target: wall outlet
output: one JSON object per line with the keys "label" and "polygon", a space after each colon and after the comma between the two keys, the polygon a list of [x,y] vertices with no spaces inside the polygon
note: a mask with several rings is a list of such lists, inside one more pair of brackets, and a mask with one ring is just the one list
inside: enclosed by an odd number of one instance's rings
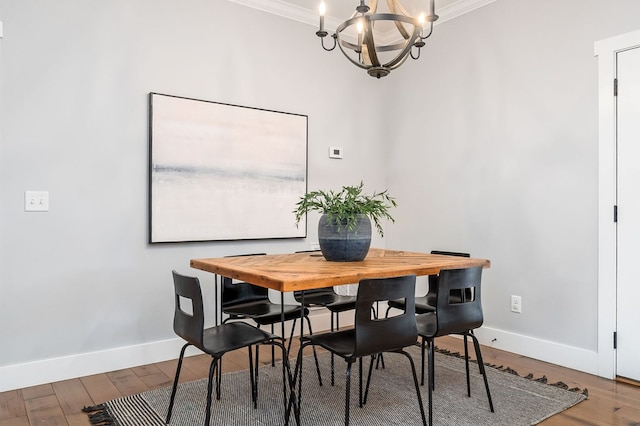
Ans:
{"label": "wall outlet", "polygon": [[521,296],[512,295],[511,298],[511,311],[515,313],[521,313],[522,311],[522,303]]}

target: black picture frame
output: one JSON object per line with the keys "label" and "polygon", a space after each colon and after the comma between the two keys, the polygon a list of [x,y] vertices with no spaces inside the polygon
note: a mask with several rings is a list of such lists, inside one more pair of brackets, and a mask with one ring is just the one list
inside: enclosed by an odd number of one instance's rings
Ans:
{"label": "black picture frame", "polygon": [[294,206],[307,189],[308,116],[304,115],[188,98],[151,92],[149,98],[149,243],[299,238],[306,237],[306,222],[295,225]]}

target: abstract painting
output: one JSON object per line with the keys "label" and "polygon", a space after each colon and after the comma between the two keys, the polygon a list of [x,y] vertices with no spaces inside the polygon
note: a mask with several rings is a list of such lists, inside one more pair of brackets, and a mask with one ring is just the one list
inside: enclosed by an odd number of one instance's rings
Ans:
{"label": "abstract painting", "polygon": [[286,238],[301,238],[306,236],[306,223],[302,222],[296,227],[293,211],[296,203],[307,190],[307,116],[160,94],[150,92],[149,201],[149,243]]}

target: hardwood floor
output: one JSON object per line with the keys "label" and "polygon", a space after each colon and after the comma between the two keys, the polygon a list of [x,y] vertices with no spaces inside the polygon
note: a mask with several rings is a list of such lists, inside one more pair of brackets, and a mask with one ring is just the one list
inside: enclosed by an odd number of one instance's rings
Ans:
{"label": "hardwood floor", "polygon": [[[147,390],[170,385],[175,372],[176,360],[133,368],[0,393],[0,426],[58,425],[85,426],[90,424],[85,414],[81,412],[83,406],[96,404],[112,399],[141,392]],[[589,393],[587,400],[541,423],[545,426],[564,425],[617,425],[640,425],[640,387],[608,380],[488,347],[482,347],[485,362],[512,368],[522,376],[531,373],[537,378],[545,375],[550,383],[561,381],[571,387],[587,388]],[[209,357],[202,355],[188,358],[184,361],[181,381],[189,381],[205,377],[208,373]],[[247,351],[238,351],[226,355],[223,370],[227,372],[247,369]],[[450,337],[437,338],[437,346],[454,352],[462,349],[461,340]],[[270,362],[270,357],[265,354],[260,359],[266,363]]]}

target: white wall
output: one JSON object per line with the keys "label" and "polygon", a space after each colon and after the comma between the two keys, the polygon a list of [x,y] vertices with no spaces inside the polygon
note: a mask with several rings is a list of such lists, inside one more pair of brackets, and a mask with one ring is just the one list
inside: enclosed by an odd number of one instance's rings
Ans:
{"label": "white wall", "polygon": [[[422,62],[405,65],[397,102],[405,107],[394,109],[392,130],[394,143],[387,145],[389,190],[401,200],[397,224],[387,238],[387,247],[421,250],[442,249],[463,251],[492,260],[492,268],[484,273],[483,300],[485,314],[484,341],[512,351],[595,372],[598,338],[611,339],[611,335],[597,336],[598,87],[597,60],[593,54],[594,41],[639,28],[640,3],[636,1],[549,1],[501,0],[438,27],[423,52]],[[510,295],[522,295],[522,314],[510,313]]]}
{"label": "white wall", "polygon": [[[111,0],[107,2],[79,0],[3,0],[0,19],[4,24],[4,37],[1,42],[0,159],[0,390],[64,377],[178,354],[171,344],[153,344],[173,338],[171,269],[193,274],[188,259],[261,251],[275,253],[306,249],[318,238],[311,218],[308,240],[221,242],[149,246],[147,242],[147,206],[148,92],[156,92],[309,115],[309,189],[364,181],[371,190],[385,185],[384,151],[377,121],[371,119],[367,106],[380,103],[374,84],[340,57],[323,52],[311,27],[221,0]],[[24,190],[50,191],[49,213],[24,213]],[[328,159],[328,145],[344,146],[345,160]],[[199,274],[205,283],[213,283],[211,274]],[[209,285],[206,297],[213,298]]]}

